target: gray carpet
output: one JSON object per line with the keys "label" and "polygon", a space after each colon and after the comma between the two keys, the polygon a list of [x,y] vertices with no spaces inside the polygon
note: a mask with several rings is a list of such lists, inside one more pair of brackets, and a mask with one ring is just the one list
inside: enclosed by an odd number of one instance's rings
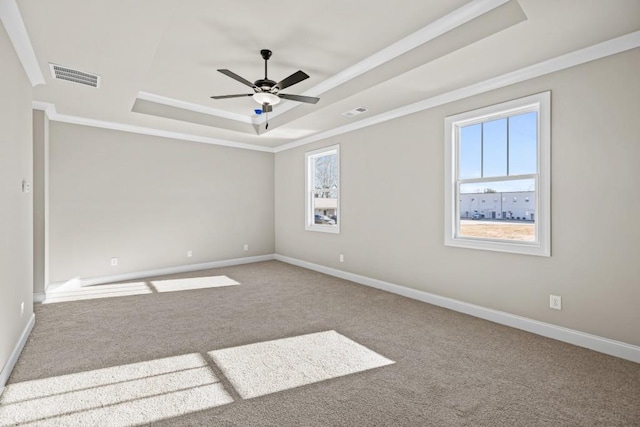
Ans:
{"label": "gray carpet", "polygon": [[[9,380],[8,391],[13,387],[14,403],[1,403],[6,414],[22,405],[37,405],[43,393],[61,402],[52,408],[68,405],[73,409],[30,419],[37,424],[70,425],[79,407],[96,413],[94,424],[142,424],[146,420],[113,413],[113,396],[92,396],[91,382],[109,377],[113,384],[102,389],[131,399],[132,411],[143,414],[145,405],[173,415],[154,418],[155,425],[276,426],[303,425],[332,426],[387,425],[391,426],[456,425],[486,426],[589,425],[620,426],[640,425],[640,365],[366,287],[275,261],[163,277],[200,277],[225,275],[241,284],[234,286],[86,300],[36,306],[36,325]],[[327,356],[323,373],[309,378],[303,370],[287,378],[287,385],[253,395],[233,385],[258,371],[268,378],[270,367],[281,375],[295,371],[296,360],[290,359],[285,370],[276,358],[257,369],[233,361],[255,358],[253,344],[264,343],[270,346],[296,345],[305,336],[330,336],[334,346],[344,343],[368,356],[390,362],[327,376],[332,364],[341,358],[339,349]],[[302,352],[306,364],[314,364],[314,352]],[[158,384],[158,378],[173,378],[170,383]],[[295,375],[306,378],[296,387]],[[236,363],[225,374],[225,363]],[[176,393],[167,394],[167,386]]]}

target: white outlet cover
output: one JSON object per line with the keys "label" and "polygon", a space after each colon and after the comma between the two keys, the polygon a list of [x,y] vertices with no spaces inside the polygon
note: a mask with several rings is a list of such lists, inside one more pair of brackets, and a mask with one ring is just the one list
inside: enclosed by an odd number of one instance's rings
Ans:
{"label": "white outlet cover", "polygon": [[247,244],[244,245],[244,250],[247,251],[249,250],[249,245]]}
{"label": "white outlet cover", "polygon": [[187,251],[187,257],[192,257],[192,251]]}
{"label": "white outlet cover", "polygon": [[118,258],[111,258],[111,266],[117,266],[118,264]]}
{"label": "white outlet cover", "polygon": [[554,309],[561,310],[562,303],[561,298],[560,296],[552,295],[550,295],[550,308]]}

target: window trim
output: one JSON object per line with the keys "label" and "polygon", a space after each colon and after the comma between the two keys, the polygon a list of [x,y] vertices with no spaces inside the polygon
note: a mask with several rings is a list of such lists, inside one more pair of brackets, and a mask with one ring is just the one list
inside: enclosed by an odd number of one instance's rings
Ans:
{"label": "window trim", "polygon": [[[337,234],[340,234],[341,220],[341,175],[340,152],[340,144],[336,144],[311,151],[305,153],[305,230]],[[311,163],[315,158],[333,154],[335,153],[337,160],[338,175],[337,184],[337,225],[319,224],[315,224],[314,218],[313,199],[313,189],[309,187],[313,182],[313,178],[311,175],[313,171],[313,167]]]}
{"label": "window trim", "polygon": [[[550,257],[551,203],[550,196],[551,192],[550,182],[551,174],[550,161],[551,135],[550,124],[551,91],[537,94],[493,105],[446,117],[444,122],[445,128],[444,148],[445,156],[445,168],[444,242],[445,246],[457,247]],[[477,238],[455,235],[459,227],[458,201],[460,196],[457,183],[458,179],[459,131],[461,127],[515,115],[529,111],[538,111],[537,171],[533,175],[536,180],[536,242],[511,241]],[[490,178],[478,178],[479,181],[504,180],[505,177]],[[521,175],[520,177],[530,177],[530,175]]]}

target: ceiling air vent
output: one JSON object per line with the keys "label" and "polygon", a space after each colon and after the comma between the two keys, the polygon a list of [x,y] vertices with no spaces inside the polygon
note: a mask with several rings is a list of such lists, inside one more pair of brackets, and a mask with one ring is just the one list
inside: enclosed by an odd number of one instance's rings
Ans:
{"label": "ceiling air vent", "polygon": [[368,109],[364,107],[359,107],[341,114],[346,117],[352,117],[363,113],[368,111]]}
{"label": "ceiling air vent", "polygon": [[77,70],[71,68],[49,63],[52,75],[56,79],[68,81],[85,85],[97,88],[100,86],[101,77],[95,74],[90,73]]}

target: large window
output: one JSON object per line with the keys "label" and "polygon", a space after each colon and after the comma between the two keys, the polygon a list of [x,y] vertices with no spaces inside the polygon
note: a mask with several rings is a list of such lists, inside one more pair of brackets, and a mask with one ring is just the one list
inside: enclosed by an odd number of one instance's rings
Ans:
{"label": "large window", "polygon": [[550,254],[550,93],[547,92],[445,118],[445,245],[546,256]]}
{"label": "large window", "polygon": [[306,201],[305,224],[306,230],[339,233],[340,229],[339,204],[340,178],[339,145],[325,148],[306,153]]}

